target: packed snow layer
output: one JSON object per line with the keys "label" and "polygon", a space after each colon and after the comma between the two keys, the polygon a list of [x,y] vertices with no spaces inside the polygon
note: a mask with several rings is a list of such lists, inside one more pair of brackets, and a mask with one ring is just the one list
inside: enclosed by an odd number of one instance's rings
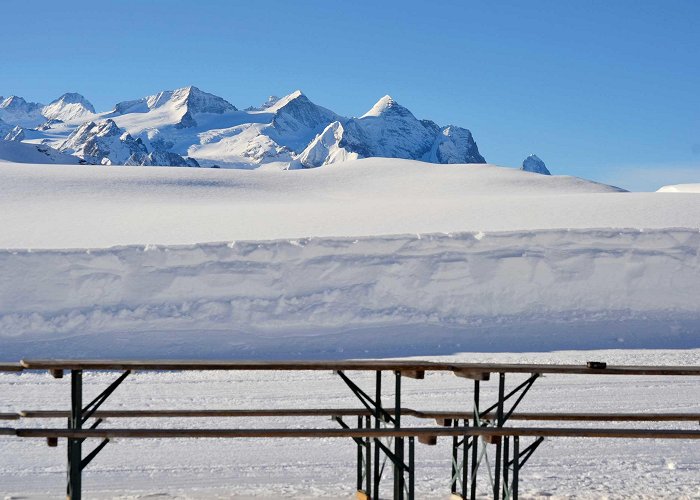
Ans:
{"label": "packed snow layer", "polygon": [[691,183],[687,184],[681,184],[664,186],[660,188],[657,192],[673,193],[700,193],[700,183]]}
{"label": "packed snow layer", "polygon": [[[577,335],[586,335],[585,346],[700,346],[700,232],[696,230],[607,230],[558,230],[392,236],[352,238],[304,238],[288,240],[202,244],[187,246],[133,246],[92,250],[0,250],[0,358],[47,355],[119,356],[285,357],[300,349],[317,357],[399,355],[460,350],[460,344],[490,350],[511,347],[542,349],[580,345]],[[640,327],[635,321],[648,320]]]}
{"label": "packed snow layer", "polygon": [[700,204],[693,194],[621,193],[616,188],[571,177],[541,175],[487,165],[440,165],[397,159],[367,159],[334,164],[328,168],[294,171],[228,171],[224,170],[88,166],[18,165],[0,163],[0,248],[31,249],[94,248],[136,244],[191,244],[220,241],[286,239],[305,237],[354,236],[474,231],[512,231],[571,228],[700,228]]}
{"label": "packed snow layer", "polygon": [[[251,440],[195,439],[129,440],[113,440],[83,472],[83,486],[86,499],[176,498],[181,499],[251,499],[305,498],[354,499],[356,447],[350,439]],[[700,449],[696,441],[550,438],[541,445],[520,472],[521,498],[638,499],[678,499],[699,497]],[[307,373],[132,373],[100,409],[212,409],[346,407],[362,408],[359,402],[337,376],[329,372]],[[692,377],[602,377],[547,375],[538,379],[520,405],[517,411],[604,412],[699,412],[700,381]],[[65,495],[65,440],[59,440],[59,448],[48,448],[43,440],[0,437],[0,492],[5,498],[54,499]],[[437,361],[567,363],[581,364],[593,359],[614,364],[700,365],[700,350],[610,350],[543,353],[484,354],[468,353],[433,359]],[[0,413],[32,409],[67,409],[70,379],[54,379],[45,373],[25,373],[21,375],[0,374]],[[403,405],[419,409],[468,410],[472,383],[447,373],[427,373],[424,380],[402,379]],[[165,427],[339,427],[327,418],[283,418],[151,419],[109,419],[101,426]],[[440,438],[436,447],[416,444],[416,498],[443,500],[449,497],[451,439]],[[88,402],[115,379],[115,373],[86,373],[83,399]],[[697,428],[697,422],[656,424],[612,424],[621,427]],[[481,384],[482,402],[492,402],[496,396],[497,377]],[[54,427],[66,425],[64,419],[39,419],[7,424]],[[373,375],[352,373],[351,378],[371,393]],[[490,498],[486,473],[477,487],[481,498]],[[392,497],[390,472],[381,483],[384,498]],[[514,375],[506,379],[508,390],[526,377]],[[402,418],[402,424],[431,425],[430,421]],[[385,397],[391,397],[392,379],[384,375]],[[98,443],[93,439],[84,445],[85,454]],[[539,422],[517,422],[521,425],[538,426]],[[489,446],[489,459],[493,464],[493,446]],[[523,449],[531,440],[520,441]]]}

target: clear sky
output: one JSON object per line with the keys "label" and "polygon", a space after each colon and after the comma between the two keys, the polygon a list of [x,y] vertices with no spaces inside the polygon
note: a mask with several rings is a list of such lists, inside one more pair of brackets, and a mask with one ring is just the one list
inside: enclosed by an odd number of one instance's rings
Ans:
{"label": "clear sky", "polygon": [[48,102],[68,90],[82,93],[101,111],[121,101],[191,84],[221,96],[241,108],[260,103],[270,94],[282,95],[299,88],[314,102],[347,116],[360,116],[385,94],[389,94],[420,118],[469,127],[488,162],[517,167],[528,154],[537,153],[554,173],[576,175],[635,189],[656,189],[661,184],[700,181],[700,0],[645,0],[449,1],[334,1],[330,0],[246,1],[121,0],[105,2],[36,0],[4,3],[0,11],[0,95],[18,94],[31,101]]}

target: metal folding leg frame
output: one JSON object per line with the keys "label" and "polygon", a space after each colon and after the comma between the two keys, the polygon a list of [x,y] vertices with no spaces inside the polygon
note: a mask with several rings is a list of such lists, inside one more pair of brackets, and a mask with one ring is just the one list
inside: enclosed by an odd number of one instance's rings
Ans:
{"label": "metal folding leg frame", "polygon": [[[68,420],[68,430],[81,430],[84,424],[107,399],[129,374],[130,370],[126,371],[85,407],[82,407],[82,392],[83,387],[82,370],[71,370],[71,414]],[[82,487],[82,471],[108,443],[110,439],[106,438],[86,456],[82,458],[82,444],[85,439],[69,438],[67,442],[67,451],[68,467],[66,496],[68,500],[80,500]],[[89,428],[94,429],[100,425],[103,419],[97,419]]]}
{"label": "metal folding leg frame", "polygon": [[[467,492],[469,484],[469,451],[475,441],[474,437],[464,436],[460,439],[457,435],[452,438],[452,461],[450,486],[451,490],[451,494],[453,498],[467,498]],[[459,419],[454,419],[451,424],[456,429],[459,425]],[[464,427],[468,427],[469,423],[469,419],[464,419],[463,423]],[[460,449],[461,451],[461,460],[460,457]],[[460,491],[458,494],[458,486]]]}
{"label": "metal folding leg frame", "polygon": [[[517,498],[519,470],[542,441],[544,438],[539,438],[522,452],[519,451],[519,438],[515,435],[512,440],[513,449],[512,454],[513,458],[511,461],[511,436],[495,436],[487,443],[495,445],[495,455],[493,475],[489,472],[494,500]],[[495,410],[497,415],[492,425],[499,428],[503,427],[540,375],[539,373],[533,373],[523,382],[506,394],[505,389],[505,373],[501,371],[498,375],[498,394],[496,402],[484,410],[480,410],[480,380],[474,380],[474,426],[487,426],[489,422],[481,420]],[[470,481],[470,500],[476,500],[478,474],[481,460],[485,458],[488,466],[488,458],[485,448],[479,455],[479,441],[486,447],[487,441],[474,435],[471,440],[472,459]],[[517,395],[516,399],[510,408],[506,410],[506,402]],[[466,498],[466,489],[464,489],[461,497]],[[454,483],[451,492],[456,492]]]}
{"label": "metal folding leg frame", "polygon": [[[513,413],[541,374],[664,376],[700,376],[700,367],[650,366],[608,366],[599,362],[590,362],[585,365],[498,364],[468,363],[441,364],[429,362],[389,361],[366,362],[349,360],[336,362],[295,361],[291,362],[206,361],[60,360],[23,360],[18,366],[0,366],[0,371],[17,371],[19,365],[23,369],[45,369],[59,379],[67,370],[71,375],[71,411],[31,411],[9,414],[0,414],[0,418],[68,418],[67,428],[0,428],[0,435],[11,435],[23,438],[45,438],[50,446],[56,446],[59,438],[67,438],[67,499],[81,499],[81,472],[104,448],[111,438],[299,438],[304,437],[353,439],[357,447],[357,489],[360,497],[378,500],[385,463],[393,467],[393,493],[385,492],[386,497],[414,500],[415,494],[415,439],[434,445],[438,436],[452,437],[450,486],[453,497],[476,499],[479,472],[488,473],[489,489],[495,500],[517,499],[521,470],[546,437],[570,437],[644,439],[700,439],[700,431],[683,429],[655,429],[512,427],[504,425],[509,419],[563,421],[696,421],[697,414],[563,413]],[[365,408],[308,409],[200,410],[160,410],[98,411],[132,370],[334,370]],[[238,429],[189,429],[99,428],[103,417],[164,416],[246,416],[332,416],[344,429]],[[402,407],[403,377],[422,378],[426,371],[450,372],[473,381],[473,410],[428,412]],[[83,408],[83,370],[125,371],[94,399]],[[488,408],[480,409],[481,383],[498,373],[497,401]],[[373,398],[345,374],[347,370],[375,373]],[[384,407],[382,401],[382,371],[394,374],[393,408]],[[436,419],[442,427],[406,426],[402,420],[405,416]],[[529,374],[528,379],[506,392],[506,373]],[[103,440],[84,457],[82,448],[85,438],[98,438]],[[357,429],[351,428],[341,417],[357,417]],[[522,442],[526,435],[534,439],[529,444]],[[496,449],[489,462],[487,451]]]}
{"label": "metal folding leg frame", "polygon": [[[405,461],[405,442],[403,437],[395,437],[393,441],[393,449],[378,438],[371,440],[367,438],[361,445],[360,440],[356,440],[358,447],[358,462],[357,466],[358,474],[358,491],[363,491],[367,498],[378,500],[380,485],[385,464],[380,463],[382,455],[392,463],[393,473],[393,496],[394,500],[414,499],[415,481],[414,467],[415,453],[415,446],[414,437],[408,437],[409,452],[408,465]],[[335,371],[366,408],[373,413],[374,421],[374,428],[378,430],[383,425],[392,425],[397,429],[401,429],[401,383],[402,375],[400,371],[394,371],[395,379],[394,406],[392,416],[382,405],[382,371],[375,371],[375,398],[373,399],[347,376],[343,371]],[[369,475],[370,465],[373,465],[372,483],[370,488]],[[360,480],[362,467],[366,469],[365,482]],[[363,462],[360,446],[366,446],[365,453],[366,457]],[[374,459],[370,460],[372,441],[374,445]],[[360,489],[364,483],[366,490]],[[369,428],[369,416],[366,421]],[[406,473],[409,477],[406,484]],[[362,420],[358,419],[358,427]]]}

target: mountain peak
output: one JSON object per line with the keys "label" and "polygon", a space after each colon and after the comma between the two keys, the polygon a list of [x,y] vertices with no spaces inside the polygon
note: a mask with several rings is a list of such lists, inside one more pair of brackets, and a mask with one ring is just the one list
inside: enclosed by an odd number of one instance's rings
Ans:
{"label": "mountain peak", "polygon": [[95,114],[95,110],[92,104],[83,96],[77,93],[66,93],[61,96],[42,109],[42,114],[49,120],[56,120],[67,121],[77,119],[84,119],[87,115]]}
{"label": "mountain peak", "polygon": [[26,101],[21,97],[13,95],[11,95],[6,98],[4,98],[0,104],[0,107],[5,108],[13,104],[16,105],[19,103],[26,103]]}
{"label": "mountain peak", "polygon": [[270,95],[272,96],[268,96],[268,98],[265,103],[264,102],[260,109],[265,109],[270,107],[277,103],[280,99],[279,97],[275,95]]}
{"label": "mountain peak", "polygon": [[24,98],[13,95],[4,99],[0,104],[0,117],[11,126],[18,125],[27,128],[32,128],[43,122],[44,118],[41,114],[42,105],[34,102],[27,102]]}
{"label": "mountain peak", "polygon": [[187,107],[188,112],[193,113],[212,113],[221,114],[228,111],[236,111],[237,109],[230,103],[224,99],[213,94],[208,93],[201,90],[195,86],[188,86],[171,92],[168,100],[174,103],[176,107]]}
{"label": "mountain peak", "polygon": [[277,133],[276,138],[283,145],[298,153],[302,151],[317,134],[324,130],[327,125],[339,118],[334,112],[315,104],[306,97],[299,89],[279,100],[265,111],[274,113],[272,125]]}
{"label": "mountain peak", "polygon": [[25,109],[30,107],[34,107],[39,106],[35,103],[29,103],[23,98],[19,96],[11,95],[3,100],[0,104],[0,108],[10,110]]}
{"label": "mountain peak", "polygon": [[377,102],[371,109],[362,116],[362,118],[369,117],[378,117],[386,115],[412,116],[409,110],[399,104],[389,95],[385,95],[380,99]]}
{"label": "mountain peak", "polygon": [[[296,100],[299,100],[299,102],[310,102],[300,89],[295,91],[287,95],[280,98],[275,96],[271,96],[268,100],[268,104],[264,105],[262,109],[269,112],[276,112],[290,103]],[[275,99],[272,103],[270,100],[274,98]]]}
{"label": "mountain peak", "polygon": [[524,160],[522,165],[521,170],[540,174],[547,175],[551,175],[544,162],[535,154],[531,154]]}
{"label": "mountain peak", "polygon": [[78,93],[73,92],[65,93],[55,100],[50,103],[51,104],[59,103],[59,102],[67,104],[81,104],[87,109],[94,113],[95,112],[94,108],[90,102],[82,95]]}

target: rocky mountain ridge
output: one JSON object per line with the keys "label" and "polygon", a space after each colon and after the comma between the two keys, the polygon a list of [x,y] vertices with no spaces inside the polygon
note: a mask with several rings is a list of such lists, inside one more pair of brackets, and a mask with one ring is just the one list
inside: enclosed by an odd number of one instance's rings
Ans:
{"label": "rocky mountain ridge", "polygon": [[523,161],[522,165],[521,170],[529,172],[536,173],[544,175],[551,175],[543,160],[541,160],[536,154],[531,154]]}
{"label": "rocky mountain ridge", "polygon": [[6,136],[24,142],[46,145],[94,164],[202,166],[232,168],[270,168],[287,169],[319,167],[347,159],[373,157],[414,159],[435,163],[485,163],[469,130],[455,125],[440,126],[429,120],[420,120],[389,96],[385,96],[360,117],[347,118],[314,103],[299,90],[280,98],[272,96],[261,106],[241,110],[223,98],[190,86],[118,103],[108,112],[97,113],[91,103],[80,94],[67,93],[46,106],[25,101],[22,97],[12,96],[0,102],[0,127]]}

